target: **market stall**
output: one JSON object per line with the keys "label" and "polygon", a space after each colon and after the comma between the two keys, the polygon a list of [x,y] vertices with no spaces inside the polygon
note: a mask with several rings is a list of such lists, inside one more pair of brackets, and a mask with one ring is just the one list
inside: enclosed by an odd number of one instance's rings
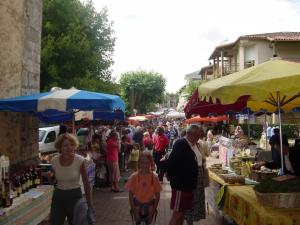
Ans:
{"label": "market stall", "polygon": [[50,212],[51,202],[53,190],[53,185],[41,185],[34,189],[32,189],[19,197],[15,199],[13,205],[7,208],[0,209],[0,225],[18,225],[22,224],[31,225],[35,225],[40,223],[46,218],[47,218]]}
{"label": "market stall", "polygon": [[290,209],[282,208],[275,208],[262,206],[258,201],[257,197],[253,189],[253,186],[245,185],[247,186],[228,186],[225,194],[224,203],[222,210],[231,218],[238,224],[257,225],[295,225],[300,225],[300,208],[288,208]]}
{"label": "market stall", "polygon": [[288,175],[277,177],[278,170],[274,173],[260,171],[260,183],[253,180],[251,170],[248,175],[239,175],[235,173],[235,167],[240,167],[242,162],[240,160],[239,164],[234,164],[238,162],[234,157],[230,161],[230,167],[225,167],[220,163],[214,163],[209,168],[210,185],[207,189],[207,199],[211,212],[216,216],[229,218],[239,225],[247,224],[248,225],[300,225],[300,193],[299,191],[300,179],[294,176]]}
{"label": "market stall", "polygon": [[[247,107],[251,109],[254,112],[261,110],[264,110],[271,113],[278,112],[280,135],[280,141],[281,155],[283,155],[281,122],[281,116],[282,110],[288,112],[300,106],[300,97],[298,84],[300,81],[300,64],[295,62],[275,58],[268,61],[226,76],[201,84],[198,88],[200,92],[199,95],[200,100],[210,98],[216,101],[216,98],[224,104],[229,104],[235,102],[240,96],[250,96],[247,102]],[[284,161],[282,156],[281,159],[281,174],[284,174]]]}
{"label": "market stall", "polygon": [[[55,122],[72,121],[73,132],[75,127],[75,114],[80,111],[92,111],[93,119],[99,119],[103,118],[110,119],[124,119],[125,103],[119,96],[79,90],[74,88],[65,90],[61,88],[50,92],[40,93],[27,96],[21,96],[10,98],[0,100],[0,111],[7,111],[19,112],[36,116],[42,121],[47,122]],[[0,183],[2,199],[0,206],[0,225],[5,224],[14,225],[33,224],[37,224],[47,217],[50,211],[52,192],[52,186],[40,186],[42,178],[41,174],[34,172],[38,162],[34,160],[27,165],[12,165],[11,170],[8,163],[3,163],[2,157],[6,160],[7,156],[1,156],[1,168],[0,174],[4,174],[5,177],[0,178]],[[90,162],[87,169],[90,182],[93,186],[95,174],[95,164]],[[17,192],[12,194],[13,190]],[[4,164],[5,168],[2,170]]]}

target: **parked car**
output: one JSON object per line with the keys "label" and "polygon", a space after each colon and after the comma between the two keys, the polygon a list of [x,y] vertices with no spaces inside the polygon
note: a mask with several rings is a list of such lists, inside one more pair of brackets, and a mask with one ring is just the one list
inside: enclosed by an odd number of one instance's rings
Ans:
{"label": "parked car", "polygon": [[42,153],[52,152],[57,151],[54,146],[54,144],[59,132],[59,126],[52,126],[54,127],[49,127],[39,128],[39,152]]}
{"label": "parked car", "polygon": [[85,141],[86,137],[88,134],[88,128],[79,128],[76,134],[80,145],[81,147],[85,147],[85,143],[86,145]]}

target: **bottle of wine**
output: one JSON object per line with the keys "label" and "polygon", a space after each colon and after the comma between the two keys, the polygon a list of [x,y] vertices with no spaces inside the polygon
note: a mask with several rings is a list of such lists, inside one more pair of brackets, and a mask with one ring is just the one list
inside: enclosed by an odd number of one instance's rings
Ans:
{"label": "bottle of wine", "polygon": [[10,206],[13,205],[13,199],[14,199],[16,195],[15,194],[15,190],[12,186],[11,180],[10,182],[10,191],[9,196]]}
{"label": "bottle of wine", "polygon": [[40,170],[39,168],[35,170],[36,176],[36,181],[35,182],[37,186],[41,184],[42,184],[42,173],[41,168]]}
{"label": "bottle of wine", "polygon": [[8,173],[6,172],[3,180],[2,181],[4,185],[2,187],[2,204],[4,208],[7,207],[11,206],[11,201],[10,197],[11,189],[11,185],[8,177]]}
{"label": "bottle of wine", "polygon": [[5,204],[3,197],[5,189],[3,188],[5,188],[4,185],[4,168],[1,168],[1,172],[0,187],[0,208],[3,208],[4,206],[4,202]]}
{"label": "bottle of wine", "polygon": [[27,187],[26,184],[27,184],[26,181],[27,183],[26,178],[24,174],[25,173],[21,174],[20,179],[21,187],[22,189],[22,193],[25,193],[27,191]]}
{"label": "bottle of wine", "polygon": [[33,188],[34,186],[33,174],[33,170],[32,167],[30,167],[28,172],[29,180],[29,188]]}
{"label": "bottle of wine", "polygon": [[7,204],[6,203],[6,198],[7,200],[6,195],[5,185],[3,181],[5,180],[3,178],[2,183],[2,190],[1,197],[2,207],[5,208]]}
{"label": "bottle of wine", "polygon": [[0,179],[0,210],[3,206],[2,205],[2,188],[3,184],[2,183],[2,179]]}
{"label": "bottle of wine", "polygon": [[22,188],[20,178],[20,174],[17,174],[15,178],[15,186],[17,194],[17,198],[18,197],[22,194]]}
{"label": "bottle of wine", "polygon": [[24,173],[25,183],[26,191],[29,191],[30,187],[30,184],[28,171],[26,168]]}
{"label": "bottle of wine", "polygon": [[34,188],[36,188],[37,184],[36,183],[36,177],[37,175],[36,174],[35,167],[33,167],[31,168],[31,172],[32,186]]}
{"label": "bottle of wine", "polygon": [[15,174],[14,174],[12,179],[11,177],[11,182],[12,194],[13,196],[11,197],[15,198],[18,197],[17,187],[15,186],[17,186],[16,183],[16,179],[17,175]]}

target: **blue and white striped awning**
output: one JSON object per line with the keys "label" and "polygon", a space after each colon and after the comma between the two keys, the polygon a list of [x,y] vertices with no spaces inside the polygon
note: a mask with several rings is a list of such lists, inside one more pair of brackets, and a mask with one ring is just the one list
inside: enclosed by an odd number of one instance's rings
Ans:
{"label": "blue and white striped awning", "polygon": [[97,115],[107,115],[114,112],[119,111],[125,112],[125,103],[119,96],[101,93],[80,90],[73,88],[71,89],[65,89],[57,90],[50,92],[40,93],[27,96],[21,96],[10,98],[0,100],[0,110],[5,111],[22,112],[33,113],[40,118],[60,118],[59,121],[50,121],[53,122],[60,122],[64,120],[69,119],[71,114],[77,111],[84,110],[86,111],[91,110],[101,112]]}

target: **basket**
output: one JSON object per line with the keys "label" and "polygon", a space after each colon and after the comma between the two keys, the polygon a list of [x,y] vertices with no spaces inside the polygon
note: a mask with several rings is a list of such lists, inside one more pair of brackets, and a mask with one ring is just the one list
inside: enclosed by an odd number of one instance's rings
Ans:
{"label": "basket", "polygon": [[262,193],[255,191],[258,201],[261,205],[274,208],[300,208],[300,192],[292,193]]}

